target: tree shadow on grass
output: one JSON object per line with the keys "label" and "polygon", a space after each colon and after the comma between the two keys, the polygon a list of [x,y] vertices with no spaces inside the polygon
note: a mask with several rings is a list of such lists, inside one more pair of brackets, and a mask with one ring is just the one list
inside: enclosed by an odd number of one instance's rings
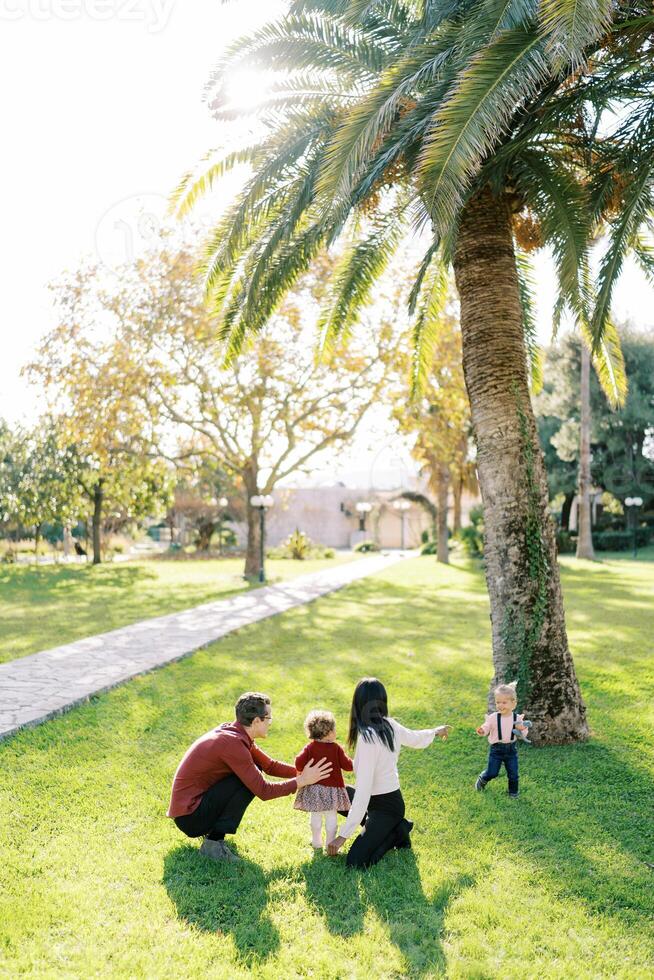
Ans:
{"label": "tree shadow on grass", "polygon": [[[532,764],[525,763],[519,802],[507,799],[505,778],[497,779],[483,794],[461,801],[461,814],[474,832],[475,826],[496,831],[508,847],[512,846],[542,869],[548,877],[555,892],[581,902],[591,913],[618,920],[629,930],[642,929],[644,920],[654,916],[654,893],[651,886],[654,841],[650,817],[654,788],[651,777],[628,764],[628,748],[615,752],[596,741],[580,745],[535,750]],[[528,780],[538,781],[540,776],[543,783],[531,793]]]}
{"label": "tree shadow on grass", "polygon": [[265,913],[268,902],[268,878],[259,866],[244,858],[237,863],[215,862],[199,853],[198,847],[183,843],[165,856],[163,882],[180,918],[206,932],[217,934],[231,934],[240,960],[250,969],[255,969],[267,960],[280,946],[279,932]]}
{"label": "tree shadow on grass", "polygon": [[346,939],[363,930],[366,912],[372,909],[387,929],[390,940],[399,950],[406,962],[406,977],[421,977],[436,970],[445,971],[446,959],[441,940],[445,914],[452,899],[475,880],[471,877],[463,876],[444,882],[431,899],[424,892],[414,851],[392,851],[374,867],[364,871],[348,869],[343,858],[315,860],[305,863],[302,868],[306,883],[307,899],[324,919],[330,932]]}

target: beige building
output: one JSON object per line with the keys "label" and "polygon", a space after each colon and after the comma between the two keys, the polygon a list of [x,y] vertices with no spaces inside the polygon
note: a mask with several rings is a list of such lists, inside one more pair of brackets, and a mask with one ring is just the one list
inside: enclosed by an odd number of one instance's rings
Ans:
{"label": "beige building", "polygon": [[[313,542],[326,546],[344,549],[353,547],[362,540],[372,539],[382,548],[415,548],[420,546],[422,531],[431,531],[432,519],[428,509],[422,504],[402,497],[403,491],[375,491],[338,486],[303,488],[280,488],[273,492],[274,505],[266,513],[266,545],[273,547],[280,544],[297,529],[307,534]],[[466,495],[462,502],[463,524],[467,523],[468,511],[479,501]],[[236,529],[241,545],[245,539],[245,528],[237,525]]]}

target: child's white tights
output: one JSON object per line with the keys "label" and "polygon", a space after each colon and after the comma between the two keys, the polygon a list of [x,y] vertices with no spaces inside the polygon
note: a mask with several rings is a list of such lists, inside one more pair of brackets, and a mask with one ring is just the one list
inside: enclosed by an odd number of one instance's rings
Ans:
{"label": "child's white tights", "polygon": [[311,812],[310,817],[310,821],[312,833],[312,845],[317,848],[322,847],[322,822],[324,817],[326,844],[329,844],[337,835],[337,831],[338,815],[336,810],[326,811]]}

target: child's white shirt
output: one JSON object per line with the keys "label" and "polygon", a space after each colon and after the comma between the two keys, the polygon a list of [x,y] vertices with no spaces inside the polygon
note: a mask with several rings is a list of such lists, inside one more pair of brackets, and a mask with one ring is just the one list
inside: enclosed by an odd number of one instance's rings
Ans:
{"label": "child's white shirt", "polygon": [[416,730],[407,729],[392,718],[387,718],[393,728],[395,749],[391,751],[375,735],[369,743],[359,736],[353,762],[356,779],[355,793],[348,816],[339,833],[341,837],[348,838],[357,830],[368,808],[370,797],[395,791],[400,788],[400,784],[397,763],[401,747],[405,746],[417,749],[429,746],[435,737],[436,729]]}

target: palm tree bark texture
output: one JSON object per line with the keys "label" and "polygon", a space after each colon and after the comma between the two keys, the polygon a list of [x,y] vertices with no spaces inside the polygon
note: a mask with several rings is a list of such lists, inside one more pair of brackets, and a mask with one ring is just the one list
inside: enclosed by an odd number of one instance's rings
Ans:
{"label": "palm tree bark texture", "polygon": [[534,741],[544,743],[563,743],[588,737],[586,714],[568,645],[553,524],[548,508],[547,482],[529,394],[521,309],[509,205],[505,197],[495,197],[487,187],[471,198],[461,214],[454,259],[455,278],[460,299],[464,375],[469,398],[478,454],[478,472],[484,510],[486,575],[491,607],[494,669],[493,685],[517,679],[520,708],[532,719]]}

